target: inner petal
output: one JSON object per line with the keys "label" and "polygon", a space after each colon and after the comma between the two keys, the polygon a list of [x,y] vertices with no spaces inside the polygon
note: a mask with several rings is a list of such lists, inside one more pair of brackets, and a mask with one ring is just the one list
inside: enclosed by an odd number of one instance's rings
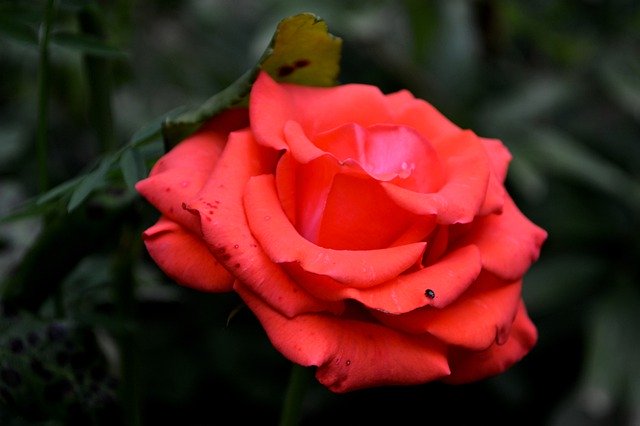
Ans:
{"label": "inner petal", "polygon": [[377,180],[391,182],[399,186],[416,191],[426,193],[436,191],[443,183],[443,172],[437,154],[428,141],[413,129],[409,127],[386,124],[379,124],[366,127],[350,123],[320,134],[313,141],[317,147],[332,154],[340,161],[346,164],[355,163]]}
{"label": "inner petal", "polygon": [[342,174],[337,174],[334,178],[322,213],[318,236],[317,244],[321,246],[336,249],[364,250],[387,247],[413,223],[417,220],[415,215],[403,209],[395,204],[377,182],[367,178]]}

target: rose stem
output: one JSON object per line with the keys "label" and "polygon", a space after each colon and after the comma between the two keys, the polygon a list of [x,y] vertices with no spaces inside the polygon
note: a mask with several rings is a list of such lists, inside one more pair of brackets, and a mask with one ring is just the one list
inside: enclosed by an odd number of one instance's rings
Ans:
{"label": "rose stem", "polygon": [[283,404],[279,426],[294,426],[298,424],[302,405],[306,390],[310,382],[311,376],[311,369],[294,363],[292,369]]}

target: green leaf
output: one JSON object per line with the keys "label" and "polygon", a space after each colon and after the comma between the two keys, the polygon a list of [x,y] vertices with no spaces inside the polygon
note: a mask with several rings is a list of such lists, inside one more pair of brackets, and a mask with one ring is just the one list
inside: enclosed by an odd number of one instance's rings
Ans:
{"label": "green leaf", "polygon": [[95,190],[104,185],[106,181],[107,175],[110,170],[112,165],[116,159],[116,155],[108,155],[103,159],[95,170],[84,176],[74,190],[67,206],[67,210],[70,212],[74,210],[83,203],[86,198]]}
{"label": "green leaf", "polygon": [[143,158],[138,150],[135,148],[124,150],[120,159],[120,166],[125,182],[130,189],[134,189],[137,182],[145,177],[147,173]]}
{"label": "green leaf", "polygon": [[162,127],[162,131],[167,151],[171,148],[178,142],[194,132],[208,119],[229,108],[242,105],[246,101],[252,85],[257,75],[257,68],[246,73],[227,88],[210,98],[198,108],[186,112],[173,119],[170,118],[165,121]]}
{"label": "green leaf", "polygon": [[81,53],[110,58],[121,58],[126,56],[126,53],[115,47],[109,45],[97,38],[84,34],[80,34],[64,32],[59,32],[52,34],[51,42],[56,45],[81,52]]}
{"label": "green leaf", "polygon": [[271,42],[254,68],[248,71],[231,85],[210,98],[201,105],[174,118],[166,119],[162,131],[167,149],[171,148],[178,142],[194,132],[208,119],[229,108],[240,106],[246,106],[251,88],[261,69],[278,81],[313,86],[330,86],[336,84],[338,73],[342,40],[328,33],[327,25],[323,20],[310,13],[302,13],[282,20],[278,25]]}

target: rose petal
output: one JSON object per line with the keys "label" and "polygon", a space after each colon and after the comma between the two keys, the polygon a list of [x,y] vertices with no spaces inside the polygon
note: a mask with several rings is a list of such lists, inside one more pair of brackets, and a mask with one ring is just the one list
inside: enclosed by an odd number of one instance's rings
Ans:
{"label": "rose petal", "polygon": [[455,384],[466,383],[478,380],[501,373],[523,358],[537,342],[537,331],[527,314],[524,304],[521,302],[507,341],[502,344],[495,343],[487,349],[480,352],[468,351],[461,349],[451,351],[450,360],[452,367],[452,375],[443,380],[449,383]]}
{"label": "rose petal", "polygon": [[251,176],[262,173],[275,167],[276,152],[256,144],[249,131],[231,133],[226,147],[210,179],[195,199],[186,204],[186,208],[200,219],[204,239],[212,252],[238,279],[242,280],[273,307],[286,316],[294,316],[300,313],[327,310],[338,312],[342,309],[342,305],[323,302],[312,297],[299,288],[282,270],[269,259],[252,234],[248,226],[242,204],[242,195],[246,183]]}
{"label": "rose petal", "polygon": [[367,287],[384,282],[400,274],[416,262],[424,252],[425,242],[384,249],[359,251],[326,249],[315,245],[302,237],[287,219],[278,201],[273,176],[264,175],[251,178],[246,187],[244,200],[247,219],[252,232],[272,261],[277,263],[292,262],[299,262],[306,271],[327,276],[354,287]]}
{"label": "rose petal", "polygon": [[[450,253],[438,262],[421,270],[405,275],[401,275],[381,285],[366,289],[348,289],[343,292],[350,297],[361,302],[367,307],[391,314],[403,314],[424,306],[430,305],[437,308],[443,308],[455,301],[477,278],[481,270],[480,256],[477,247],[470,245]],[[431,298],[424,293],[430,289],[436,297]]]}
{"label": "rose petal", "polygon": [[136,184],[136,190],[151,204],[165,216],[170,219],[178,223],[192,233],[200,233],[200,223],[198,219],[188,212],[183,209],[182,205],[185,201],[190,199],[200,190],[207,180],[210,174],[195,170],[183,169],[171,169],[164,172],[155,174],[141,181]]}
{"label": "rose petal", "polygon": [[200,291],[217,292],[231,291],[234,279],[209,251],[206,245],[196,236],[186,230],[176,223],[162,216],[157,223],[146,230],[142,235],[149,254],[164,273],[180,284]]}
{"label": "rose petal", "polygon": [[[287,264],[287,271],[308,292],[318,298],[329,301],[339,301],[347,299],[356,300],[368,308],[388,314],[396,315],[406,313],[427,305],[442,308],[453,302],[476,280],[481,269],[480,257],[476,246],[468,246],[457,250],[444,258],[438,263],[413,273],[401,275],[382,284],[364,289],[360,289],[349,287],[326,276],[314,274],[305,271],[296,263]],[[426,295],[426,290],[431,290],[436,297],[432,298]]]}
{"label": "rose petal", "polygon": [[287,145],[284,140],[283,131],[286,122],[291,120],[299,122],[310,140],[318,133],[349,123],[358,123],[364,126],[391,122],[384,95],[374,86],[353,84],[324,88],[293,85],[276,83],[267,73],[261,72],[253,86],[250,98],[250,112],[252,129],[258,143],[278,150],[285,149]]}
{"label": "rose petal", "polygon": [[441,143],[438,151],[447,176],[446,183],[437,192],[426,194],[418,193],[387,183],[380,183],[391,198],[399,205],[411,212],[422,215],[432,214],[437,216],[438,223],[442,224],[465,223],[471,222],[478,212],[484,201],[490,174],[489,161],[485,150],[476,135],[469,131],[464,131],[449,137]]}
{"label": "rose petal", "polygon": [[[428,307],[397,316],[377,316],[381,321],[390,326],[411,333],[423,333],[427,332],[447,343],[474,350],[484,350],[496,341],[503,342],[508,334],[518,307],[521,293],[521,281],[507,284],[484,272],[472,286],[459,298],[445,308],[439,309]],[[437,299],[439,293],[435,292]]]}
{"label": "rose petal", "polygon": [[179,223],[193,232],[199,232],[199,223],[192,215],[182,209],[182,203],[191,198],[202,188],[214,168],[223,147],[226,142],[226,136],[212,130],[207,125],[205,129],[184,140],[173,149],[159,159],[154,166],[148,178],[140,181],[136,184],[136,190],[164,215]]}
{"label": "rose petal", "polygon": [[246,109],[230,109],[216,116],[203,125],[198,131],[184,140],[158,160],[153,167],[149,177],[136,184],[136,190],[164,215],[180,224],[195,233],[199,233],[199,225],[193,216],[181,208],[183,202],[193,197],[203,186],[214,167],[226,142],[229,132],[245,127],[248,123],[248,114]]}
{"label": "rose petal", "polygon": [[546,240],[547,233],[527,219],[514,204],[510,197],[506,195],[502,213],[477,218],[464,233],[460,235],[459,244],[475,244],[479,247],[484,268],[507,280],[514,280],[520,278],[528,269],[534,261],[538,258],[542,243]]}
{"label": "rose petal", "polygon": [[504,182],[506,177],[508,165],[512,157],[510,153],[504,145],[498,139],[492,139],[480,138],[487,152],[491,167],[490,179],[487,189],[487,194],[483,205],[480,210],[479,215],[483,216],[494,213],[500,213],[507,193],[504,187]]}
{"label": "rose petal", "polygon": [[406,385],[417,384],[441,378],[449,374],[449,369],[444,346],[428,336],[413,336],[402,334],[373,323],[318,314],[307,314],[288,319],[266,305],[241,283],[236,283],[235,289],[259,319],[276,349],[293,362],[306,366],[319,366],[315,376],[324,385],[334,392],[346,392],[361,388],[386,385]]}
{"label": "rose petal", "polygon": [[407,212],[390,200],[386,193],[377,183],[369,178],[356,177],[338,173],[334,178],[322,214],[317,241],[318,246],[342,250],[366,250],[386,248],[417,220],[417,216]]}
{"label": "rose petal", "polygon": [[430,104],[423,100],[417,99],[408,91],[403,90],[401,91],[387,95],[387,103],[392,113],[393,117],[391,122],[412,127],[424,136],[431,141],[438,141],[443,138],[451,137],[460,132],[460,128],[453,123]]}
{"label": "rose petal", "polygon": [[432,192],[442,186],[443,180],[442,172],[438,157],[434,149],[425,138],[410,127],[387,124],[378,124],[367,127],[354,123],[350,123],[319,134],[313,141],[316,146],[322,150],[333,154],[339,161],[344,162],[350,160],[354,161],[373,178],[383,181],[393,181],[396,185],[419,192]]}
{"label": "rose petal", "polygon": [[502,142],[498,139],[480,138],[488,154],[492,172],[498,183],[503,184],[506,178],[509,164],[512,158],[512,155]]}

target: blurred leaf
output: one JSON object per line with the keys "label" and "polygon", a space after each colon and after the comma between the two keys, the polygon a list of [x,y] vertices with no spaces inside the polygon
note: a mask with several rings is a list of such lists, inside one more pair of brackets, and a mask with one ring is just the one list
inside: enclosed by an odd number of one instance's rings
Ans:
{"label": "blurred leaf", "polygon": [[640,182],[636,181],[623,170],[590,150],[568,135],[556,130],[548,128],[535,128],[526,132],[529,136],[530,144],[528,148],[538,154],[537,160],[540,168],[549,170],[562,175],[568,176],[589,186],[613,196],[626,205],[636,209],[640,209]]}
{"label": "blurred leaf", "polygon": [[612,58],[605,60],[601,62],[601,75],[610,95],[623,109],[633,116],[636,120],[640,120],[640,61],[637,56],[639,52],[629,52],[625,51]]}
{"label": "blurred leaf", "polygon": [[5,16],[0,16],[0,35],[11,39],[31,45],[36,46],[38,45],[38,39],[37,32],[29,25],[13,18]]}
{"label": "blurred leaf", "polygon": [[60,287],[61,283],[83,258],[112,244],[117,235],[114,231],[118,227],[127,205],[109,210],[95,206],[91,209],[79,208],[67,214],[62,214],[49,220],[44,228],[24,255],[20,264],[7,276],[0,281],[1,297],[6,306],[18,307],[36,312],[46,300],[52,296]]}
{"label": "blurred leaf", "polygon": [[108,155],[100,161],[99,165],[96,169],[84,176],[78,184],[73,190],[71,197],[67,206],[67,210],[70,212],[74,210],[95,190],[101,187],[106,183],[106,179],[112,165],[116,160],[116,155]]}
{"label": "blurred leaf", "polygon": [[525,122],[530,122],[541,117],[548,117],[571,96],[576,93],[575,84],[571,81],[551,75],[535,75],[523,80],[518,87],[506,95],[488,102],[478,114],[478,127],[485,132],[495,134],[496,130],[510,129],[515,126],[520,126]]}
{"label": "blurred leaf", "polygon": [[120,167],[122,171],[125,183],[129,188],[134,189],[136,183],[147,176],[147,170],[144,161],[140,153],[137,149],[133,148],[124,151],[120,159]]}
{"label": "blurred leaf", "polygon": [[58,185],[37,198],[36,203],[38,205],[42,205],[59,198],[74,188],[83,180],[84,176],[79,176],[69,180]]}
{"label": "blurred leaf", "polygon": [[260,70],[264,70],[277,81],[316,86],[330,86],[335,84],[338,74],[342,40],[328,33],[326,22],[309,12],[282,19],[278,25],[271,42],[254,68],[248,71],[228,87],[210,98],[203,104],[176,117],[165,121],[162,131],[167,149],[171,148],[178,142],[194,132],[208,119],[229,108],[246,105],[251,88]]}
{"label": "blurred leaf", "polygon": [[[638,396],[630,393],[637,389],[638,370],[640,372],[640,351],[636,342],[640,334],[640,315],[637,308],[640,304],[640,296],[632,284],[616,283],[615,279],[609,283],[614,285],[609,294],[597,301],[595,310],[589,319],[587,332],[588,338],[588,347],[586,353],[586,363],[580,383],[571,398],[562,405],[556,414],[553,425],[563,426],[567,424],[592,425],[613,424],[636,424],[623,418],[633,416],[633,410],[637,410],[633,399]],[[567,423],[570,418],[573,422]],[[574,420],[579,418],[579,423]]]}
{"label": "blurred leaf", "polygon": [[85,54],[111,58],[121,58],[126,56],[126,53],[115,47],[109,45],[97,38],[84,34],[80,34],[64,32],[52,33],[51,42],[56,45],[78,51]]}

